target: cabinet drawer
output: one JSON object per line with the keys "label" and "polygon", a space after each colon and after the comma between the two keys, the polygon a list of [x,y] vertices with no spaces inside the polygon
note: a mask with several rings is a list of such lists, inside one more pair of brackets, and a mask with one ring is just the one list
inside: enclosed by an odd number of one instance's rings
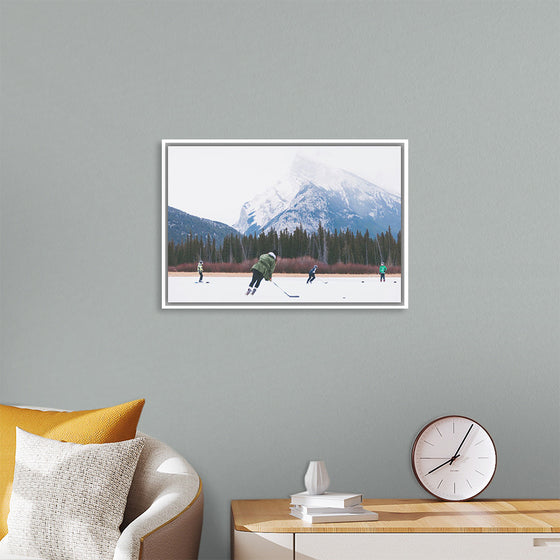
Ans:
{"label": "cabinet drawer", "polygon": [[293,545],[294,537],[293,533],[253,533],[233,530],[233,537],[232,556],[233,560],[293,560]]}
{"label": "cabinet drawer", "polygon": [[540,533],[418,533],[385,533],[365,534],[357,533],[335,534],[299,534],[295,534],[295,560],[476,560],[558,560],[560,556],[560,534]]}

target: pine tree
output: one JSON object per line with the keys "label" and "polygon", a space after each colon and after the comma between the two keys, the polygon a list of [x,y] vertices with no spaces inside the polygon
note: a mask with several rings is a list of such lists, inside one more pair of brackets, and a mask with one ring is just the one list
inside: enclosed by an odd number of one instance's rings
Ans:
{"label": "pine tree", "polygon": [[273,250],[277,251],[280,257],[290,259],[307,257],[324,264],[333,265],[339,263],[379,266],[382,260],[389,266],[400,266],[402,255],[402,232],[399,231],[395,240],[390,226],[386,232],[377,233],[373,238],[368,230],[363,233],[359,231],[355,233],[349,230],[329,232],[320,222],[317,231],[308,233],[300,223],[291,234],[287,229],[278,232],[272,229],[266,232],[244,236],[229,234],[219,244],[213,236],[200,237],[189,232],[180,243],[168,242],[167,257],[168,266],[176,266],[188,263],[195,263],[200,259],[210,262],[239,263],[257,258],[262,254]]}

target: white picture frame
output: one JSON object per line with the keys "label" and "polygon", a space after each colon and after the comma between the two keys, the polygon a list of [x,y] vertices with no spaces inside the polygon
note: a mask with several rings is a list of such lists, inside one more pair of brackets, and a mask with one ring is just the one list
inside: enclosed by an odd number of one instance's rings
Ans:
{"label": "white picture frame", "polygon": [[[408,140],[164,140],[162,147],[162,309],[408,309]],[[278,253],[270,282],[265,277],[256,290],[246,291],[253,280],[251,266],[269,252]],[[382,279],[379,268],[381,260],[387,269]],[[309,266],[317,267],[313,279]],[[196,270],[202,260],[202,275]]]}

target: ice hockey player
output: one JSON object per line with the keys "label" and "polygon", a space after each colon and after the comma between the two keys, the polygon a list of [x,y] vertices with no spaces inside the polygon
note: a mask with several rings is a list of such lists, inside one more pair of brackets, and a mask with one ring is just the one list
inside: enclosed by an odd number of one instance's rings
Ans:
{"label": "ice hockey player", "polygon": [[268,253],[260,255],[258,262],[253,265],[251,269],[253,275],[247,291],[245,295],[254,295],[260,284],[263,278],[267,281],[270,281],[277,262],[277,251],[271,251]]}
{"label": "ice hockey player", "polygon": [[380,278],[380,282],[385,282],[385,274],[387,270],[387,266],[384,265],[384,262],[381,262],[381,264],[379,268]]}
{"label": "ice hockey player", "polygon": [[306,283],[311,283],[315,280],[316,276],[315,276],[318,266],[319,265],[314,265],[312,269],[308,272],[309,275]]}
{"label": "ice hockey player", "polygon": [[203,262],[201,259],[198,264],[197,270],[199,274],[199,283],[202,283],[203,281]]}

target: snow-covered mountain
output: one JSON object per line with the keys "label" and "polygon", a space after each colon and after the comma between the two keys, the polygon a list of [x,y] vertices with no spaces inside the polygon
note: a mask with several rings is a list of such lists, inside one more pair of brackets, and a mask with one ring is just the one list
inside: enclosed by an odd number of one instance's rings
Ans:
{"label": "snow-covered mountain", "polygon": [[287,176],[265,191],[244,204],[241,209],[240,216],[234,227],[243,234],[259,233],[273,228],[277,231],[288,229],[291,233],[301,224],[306,231],[317,231],[320,222],[329,231],[349,229],[354,232],[368,229],[371,234],[384,232],[390,226],[395,236],[401,228],[401,197],[388,192],[376,185],[343,169],[334,168],[297,155]]}

